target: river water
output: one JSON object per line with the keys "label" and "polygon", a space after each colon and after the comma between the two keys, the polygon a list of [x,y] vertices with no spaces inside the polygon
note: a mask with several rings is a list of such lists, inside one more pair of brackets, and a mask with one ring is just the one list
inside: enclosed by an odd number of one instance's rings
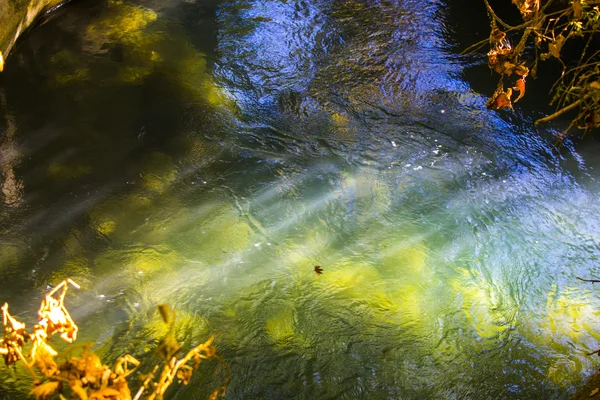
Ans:
{"label": "river water", "polygon": [[[91,342],[107,364],[127,352],[143,360],[166,331],[154,309],[165,302],[178,312],[177,337],[191,347],[218,332],[217,348],[232,369],[228,399],[406,399],[417,398],[488,399],[565,398],[598,367],[598,358],[586,354],[600,347],[600,292],[575,277],[597,277],[600,235],[597,176],[591,159],[566,146],[560,155],[552,149],[552,132],[534,129],[535,99],[528,96],[514,113],[486,111],[486,96],[474,89],[486,81],[491,92],[496,83],[477,56],[458,56],[460,49],[485,36],[486,20],[453,19],[458,11],[441,1],[302,0],[188,1],[88,1],[71,4],[22,38],[0,77],[0,166],[2,189],[0,211],[0,296],[20,318],[32,324],[42,293],[69,276],[83,287],[68,294],[66,303],[80,327],[80,343]],[[204,399],[224,378],[218,366],[206,364],[187,387],[173,386],[169,398]],[[0,367],[1,397],[12,399],[27,397],[23,371]]]}

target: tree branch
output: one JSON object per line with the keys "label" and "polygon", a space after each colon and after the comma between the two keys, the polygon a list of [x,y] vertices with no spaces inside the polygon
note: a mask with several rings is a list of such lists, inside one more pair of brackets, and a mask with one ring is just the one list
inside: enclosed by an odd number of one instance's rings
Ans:
{"label": "tree branch", "polygon": [[[600,280],[592,279],[585,279],[578,277],[576,277],[576,279],[586,282],[596,283],[600,283]],[[593,353],[589,353],[592,354],[593,354],[597,352],[597,351]]]}
{"label": "tree branch", "polygon": [[563,114],[572,110],[581,104],[583,99],[580,99],[575,102],[567,106],[548,116],[543,118],[541,118],[535,121],[536,126],[546,122],[548,122],[558,117]]}

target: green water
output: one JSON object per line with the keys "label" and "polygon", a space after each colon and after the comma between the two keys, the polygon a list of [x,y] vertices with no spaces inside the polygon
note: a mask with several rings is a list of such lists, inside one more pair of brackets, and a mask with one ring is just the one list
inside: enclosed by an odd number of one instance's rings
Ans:
{"label": "green water", "polygon": [[[533,128],[531,111],[501,114],[485,111],[485,96],[473,90],[463,71],[474,61],[457,56],[450,10],[439,1],[245,1],[145,2],[83,1],[68,6],[21,39],[0,77],[0,200],[0,296],[22,320],[33,323],[39,297],[67,276],[82,284],[82,291],[69,293],[67,304],[80,328],[80,342],[92,342],[106,364],[127,352],[143,360],[166,331],[154,308],[166,302],[179,312],[178,338],[191,346],[218,332],[217,349],[232,368],[228,399],[405,399],[419,398],[466,399],[565,398],[598,367],[598,359],[585,354],[600,347],[600,293],[574,277],[597,277],[600,233],[596,174],[584,156],[567,147],[561,156],[553,152],[551,134]],[[173,386],[169,398],[206,398],[224,376],[207,364],[187,387]],[[27,397],[23,371],[0,367],[0,395],[10,400]]]}

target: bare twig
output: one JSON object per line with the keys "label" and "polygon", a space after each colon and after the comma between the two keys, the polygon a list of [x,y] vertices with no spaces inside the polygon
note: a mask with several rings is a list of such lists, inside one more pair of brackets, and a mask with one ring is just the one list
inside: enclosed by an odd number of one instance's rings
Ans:
{"label": "bare twig", "polygon": [[583,99],[579,99],[573,103],[544,118],[541,118],[535,121],[535,125],[539,125],[543,123],[548,122],[558,117],[563,114],[572,110],[578,106],[582,103]]}
{"label": "bare twig", "polygon": [[[585,279],[578,277],[576,277],[576,279],[586,282],[596,283],[600,283],[600,280],[592,279]],[[592,352],[591,354],[593,354]]]}

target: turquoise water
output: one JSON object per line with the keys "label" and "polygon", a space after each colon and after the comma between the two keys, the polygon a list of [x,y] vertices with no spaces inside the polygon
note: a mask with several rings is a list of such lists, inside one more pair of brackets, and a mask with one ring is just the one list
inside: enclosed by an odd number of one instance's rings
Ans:
{"label": "turquoise water", "polygon": [[[82,284],[81,292],[70,292],[67,303],[81,330],[80,342],[93,342],[107,364],[128,351],[142,360],[166,332],[154,308],[166,302],[179,312],[178,338],[191,346],[218,332],[217,347],[230,366],[232,378],[227,399],[486,398],[563,398],[597,368],[599,360],[586,354],[599,348],[598,291],[574,277],[597,277],[600,233],[596,174],[587,157],[567,146],[559,156],[553,149],[551,133],[533,128],[534,111],[499,113],[485,111],[485,95],[472,89],[476,82],[462,72],[475,61],[458,56],[448,9],[440,1],[265,1],[79,2],[70,5],[24,37],[0,76],[1,122],[0,295],[22,319],[32,323],[40,296],[67,276]],[[174,386],[169,398],[206,398],[223,377],[206,366],[187,387]],[[27,382],[19,381],[22,372],[0,368],[2,396],[12,399],[25,397]]]}

